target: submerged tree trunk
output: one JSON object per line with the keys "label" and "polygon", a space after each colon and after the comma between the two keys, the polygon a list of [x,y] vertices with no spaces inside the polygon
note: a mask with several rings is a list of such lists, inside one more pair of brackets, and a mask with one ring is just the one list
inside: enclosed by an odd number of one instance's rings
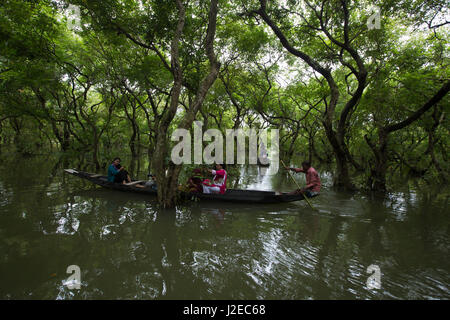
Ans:
{"label": "submerged tree trunk", "polygon": [[[301,59],[313,69],[317,72],[321,74],[326,81],[330,90],[330,100],[328,104],[325,98],[324,100],[326,107],[323,117],[323,123],[328,140],[332,146],[336,161],[337,169],[335,180],[336,186],[351,190],[355,188],[351,181],[348,168],[348,164],[349,158],[346,152],[347,148],[344,140],[348,126],[348,121],[352,113],[357,106],[366,86],[367,72],[362,59],[355,48],[352,47],[349,35],[349,22],[350,16],[346,1],[341,1],[342,9],[344,16],[343,26],[344,42],[339,41],[332,35],[327,27],[328,21],[325,14],[315,12],[320,22],[320,29],[315,28],[314,31],[319,30],[323,32],[330,41],[340,49],[340,57],[342,65],[349,68],[352,74],[356,77],[358,84],[357,89],[352,93],[352,97],[346,103],[340,114],[336,131],[333,128],[333,123],[336,119],[335,111],[340,95],[339,88],[332,74],[332,70],[328,67],[322,65],[310,55],[294,47],[289,41],[283,32],[268,15],[267,8],[267,0],[259,0],[260,8],[251,12],[260,16],[271,29],[278,38],[283,46],[288,52]],[[343,52],[348,53],[356,63],[357,69],[343,59]]]}
{"label": "submerged tree trunk", "polygon": [[63,125],[63,137],[61,147],[62,151],[67,151],[70,147],[70,131],[69,131],[67,123],[64,122]]}
{"label": "submerged tree trunk", "polygon": [[16,149],[19,153],[23,153],[26,152],[22,143],[21,137],[21,133],[22,125],[18,119],[16,118],[11,118],[10,120],[10,124],[13,129],[15,133],[13,138],[13,142],[16,148]]}
{"label": "submerged tree trunk", "polygon": [[[175,115],[179,104],[179,99],[183,80],[182,69],[179,58],[179,43],[185,20],[185,8],[181,1],[177,0],[177,5],[179,12],[179,18],[174,37],[172,42],[171,51],[172,66],[174,78],[174,84],[169,108],[161,119],[157,134],[155,155],[153,163],[157,173],[158,191],[158,201],[166,208],[175,206],[178,189],[178,179],[181,169],[181,165],[175,165],[170,159],[167,167],[164,163],[168,157],[168,132],[169,126]],[[217,11],[218,0],[212,0],[210,7],[208,28],[205,43],[205,47],[209,62],[209,71],[200,84],[193,102],[189,107],[179,127],[179,128],[190,129],[194,120],[202,105],[208,91],[218,76],[220,65],[214,52],[214,41],[216,29]]]}
{"label": "submerged tree trunk", "polygon": [[367,143],[375,155],[375,163],[374,167],[371,171],[371,179],[373,182],[371,186],[373,191],[386,191],[386,175],[388,163],[388,148],[387,150],[389,135],[393,132],[400,130],[411,124],[422,116],[426,112],[442,100],[445,95],[450,91],[450,80],[443,84],[443,85],[434,96],[429,99],[424,105],[403,121],[394,124],[388,125],[378,129],[378,140],[377,144],[373,143],[367,135],[364,137]]}
{"label": "submerged tree trunk", "polygon": [[378,135],[378,145],[374,144],[366,134],[365,139],[367,143],[373,152],[375,156],[375,162],[374,166],[370,170],[370,177],[369,188],[374,191],[386,191],[386,177],[388,157],[387,152],[387,144],[388,134],[381,129],[380,128]]}
{"label": "submerged tree trunk", "polygon": [[2,135],[3,131],[3,121],[7,119],[5,118],[1,119],[0,120],[0,155],[2,152],[2,147],[4,140]]}
{"label": "submerged tree trunk", "polygon": [[313,155],[313,137],[310,135],[308,135],[308,159],[309,163],[312,163]]}
{"label": "submerged tree trunk", "polygon": [[436,169],[437,173],[438,171],[439,179],[444,183],[448,182],[447,181],[447,179],[445,173],[440,164],[435,154],[434,149],[434,144],[435,144],[433,132],[432,134],[430,131],[429,136],[429,148],[428,146],[430,156],[433,164]]}
{"label": "submerged tree trunk", "polygon": [[334,186],[345,189],[350,190],[354,190],[355,188],[351,181],[348,168],[348,158],[339,141],[336,132],[332,129],[331,125],[331,121],[326,120],[323,122],[325,129],[326,135],[333,149],[334,154],[336,162],[336,172],[334,178]]}
{"label": "submerged tree trunk", "polygon": [[137,158],[138,156],[137,147],[137,143],[136,141],[138,136],[139,128],[139,127],[136,120],[136,107],[137,106],[133,105],[132,106],[133,109],[131,114],[129,113],[127,108],[127,104],[125,104],[124,107],[125,113],[127,117],[130,122],[132,129],[132,134],[130,138],[129,145],[132,157],[133,158]]}
{"label": "submerged tree trunk", "polygon": [[335,150],[335,156],[337,167],[336,176],[334,182],[335,187],[339,187],[343,188],[347,190],[354,190],[355,188],[351,181],[348,168],[348,164],[347,157],[344,155],[339,151],[337,153]]}
{"label": "submerged tree trunk", "polygon": [[155,153],[153,159],[153,167],[156,171],[158,188],[158,202],[165,207],[174,207],[176,200],[176,190],[171,190],[170,188],[172,176],[168,176],[166,173],[167,169],[165,162],[168,155],[168,132],[169,126],[175,115],[178,107],[182,86],[182,71],[179,59],[179,42],[184,28],[185,18],[185,8],[181,1],[177,0],[178,14],[178,20],[171,46],[171,64],[174,80],[169,108],[165,113],[159,124],[156,134],[156,140]]}
{"label": "submerged tree trunk", "polygon": [[443,121],[446,113],[442,112],[439,116],[438,108],[435,107],[433,114],[433,118],[434,122],[431,128],[427,130],[428,134],[428,147],[426,153],[430,155],[432,162],[437,172],[442,183],[447,183],[447,178],[445,172],[442,168],[438,160],[434,151],[435,147],[436,140],[435,135],[436,130]]}
{"label": "submerged tree trunk", "polygon": [[93,159],[92,157],[93,163],[94,163],[97,170],[101,169],[100,168],[100,164],[98,160],[99,141],[99,137],[100,138],[97,133],[97,129],[95,128],[94,127],[93,145],[92,144],[93,152]]}

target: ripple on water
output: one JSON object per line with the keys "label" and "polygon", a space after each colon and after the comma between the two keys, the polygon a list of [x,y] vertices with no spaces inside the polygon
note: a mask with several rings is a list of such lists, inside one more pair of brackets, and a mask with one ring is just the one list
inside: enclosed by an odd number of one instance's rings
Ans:
{"label": "ripple on water", "polygon": [[0,202],[0,207],[6,206],[10,204],[11,204],[12,198],[13,198],[13,194],[12,190],[8,190],[0,180],[0,195],[1,193]]}
{"label": "ripple on water", "polygon": [[408,270],[408,273],[395,274],[395,277],[391,277],[389,274],[383,276],[382,284],[385,294],[394,299],[443,299],[447,300],[450,299],[450,290],[448,273],[444,270],[440,269],[427,269],[423,270],[416,270],[414,271]]}
{"label": "ripple on water", "polygon": [[[52,184],[43,186],[42,181],[22,187],[0,181],[0,207],[2,222],[0,230],[4,264],[15,278],[23,277],[23,257],[37,265],[54,270],[65,258],[73,264],[72,258],[83,258],[82,275],[83,290],[77,295],[62,284],[61,279],[44,280],[36,287],[30,287],[30,282],[12,284],[2,281],[3,296],[12,298],[105,299],[153,299],[170,297],[244,299],[376,299],[450,299],[448,255],[448,219],[444,205],[418,201],[419,194],[394,193],[381,199],[359,194],[348,194],[324,188],[321,196],[313,199],[311,204],[320,211],[312,211],[304,201],[285,204],[261,206],[227,204],[220,208],[201,203],[182,205],[171,218],[146,198],[108,191],[90,190],[82,196],[59,192],[66,185],[72,193],[82,185],[75,187],[76,177],[63,181],[57,176]],[[381,290],[367,290],[365,282],[369,275],[366,270],[371,263],[381,266]],[[35,232],[38,225],[43,233]]]}

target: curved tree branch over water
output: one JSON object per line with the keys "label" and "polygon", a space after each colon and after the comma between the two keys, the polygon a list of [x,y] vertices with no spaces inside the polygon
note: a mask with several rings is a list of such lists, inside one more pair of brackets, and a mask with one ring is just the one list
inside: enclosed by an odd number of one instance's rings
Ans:
{"label": "curved tree branch over water", "polygon": [[[280,130],[280,155],[295,162],[300,156],[333,171],[335,186],[351,190],[356,188],[383,191],[391,189],[391,182],[404,175],[418,175],[426,181],[448,181],[448,116],[444,106],[448,105],[449,67],[447,6],[444,1],[380,1],[380,28],[369,28],[368,21],[374,11],[359,0],[257,1],[132,1],[106,0],[101,2],[78,0],[57,1],[47,0],[28,2],[9,0],[1,4],[0,81],[0,151],[8,149],[27,155],[56,150],[88,156],[91,165],[99,172],[117,154],[131,155],[132,160],[146,156],[150,171],[157,172],[159,202],[167,207],[174,207],[176,190],[183,167],[169,162],[172,132],[178,128],[192,129],[192,123],[197,120],[204,123],[203,131],[214,128],[224,133],[228,129],[251,128],[275,128]],[[79,8],[77,17],[67,14],[68,6]]]}

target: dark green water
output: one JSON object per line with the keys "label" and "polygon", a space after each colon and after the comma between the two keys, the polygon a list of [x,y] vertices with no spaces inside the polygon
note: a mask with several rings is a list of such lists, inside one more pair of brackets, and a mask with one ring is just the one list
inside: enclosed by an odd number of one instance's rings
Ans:
{"label": "dark green water", "polygon": [[[340,193],[326,186],[331,184],[328,176],[321,176],[325,185],[321,196],[312,200],[319,212],[311,211],[305,202],[276,205],[233,205],[221,203],[193,203],[180,206],[175,210],[159,210],[153,198],[101,189],[70,175],[63,174],[63,166],[51,158],[3,158],[0,167],[0,299],[450,299],[449,223],[448,196],[442,187],[439,193],[416,192],[406,189],[382,198],[360,193],[354,194]],[[295,188],[286,175],[260,176],[256,168],[250,168],[241,183],[247,188],[285,191]],[[69,275],[65,272],[69,265],[78,265],[81,270],[81,290],[70,290],[64,284]],[[368,289],[365,284],[370,275],[366,271],[370,265],[378,265],[381,272],[381,289]]]}

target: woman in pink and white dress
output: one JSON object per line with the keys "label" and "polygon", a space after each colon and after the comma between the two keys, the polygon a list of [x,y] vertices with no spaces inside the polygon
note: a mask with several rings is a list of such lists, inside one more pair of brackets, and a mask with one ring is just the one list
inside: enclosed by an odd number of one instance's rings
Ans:
{"label": "woman in pink and white dress", "polygon": [[209,180],[204,180],[203,183],[203,193],[205,194],[216,193],[224,194],[226,191],[227,172],[225,170],[225,164],[216,164],[216,170],[209,170],[214,177],[213,176],[213,180],[212,184]]}

